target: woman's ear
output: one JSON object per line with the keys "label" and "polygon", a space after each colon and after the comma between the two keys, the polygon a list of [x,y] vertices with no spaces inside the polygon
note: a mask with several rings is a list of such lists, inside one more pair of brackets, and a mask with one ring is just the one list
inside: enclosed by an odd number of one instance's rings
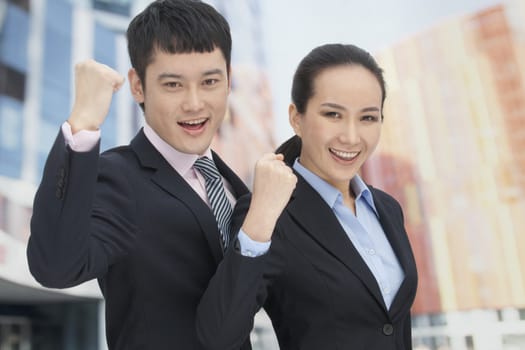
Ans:
{"label": "woman's ear", "polygon": [[131,68],[128,72],[128,80],[130,84],[130,89],[133,96],[136,102],[140,104],[145,102],[144,101],[144,92],[143,85],[135,69]]}
{"label": "woman's ear", "polygon": [[301,137],[301,123],[302,117],[300,113],[298,111],[295,105],[296,104],[291,103],[288,110],[289,116],[289,122],[294,131],[297,136]]}

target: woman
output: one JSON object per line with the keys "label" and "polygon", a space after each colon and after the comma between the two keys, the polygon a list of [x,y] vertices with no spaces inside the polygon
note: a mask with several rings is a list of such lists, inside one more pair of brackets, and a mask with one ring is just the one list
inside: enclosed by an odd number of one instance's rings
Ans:
{"label": "woman", "polygon": [[[201,341],[210,349],[237,349],[248,336],[253,325],[253,317],[260,307],[264,307],[272,321],[281,349],[411,349],[411,333],[410,310],[416,292],[417,276],[414,259],[404,227],[402,211],[397,201],[387,194],[364,183],[357,173],[374,150],[379,140],[383,119],[382,110],[385,97],[385,84],[382,71],[370,54],[354,45],[329,44],[314,49],[300,62],[294,77],[289,118],[296,135],[277,150],[285,156],[268,154],[258,162],[250,208],[240,231],[238,249],[229,251],[202,299],[198,311],[197,328]],[[271,241],[269,251],[257,257],[246,257],[246,244]],[[293,173],[284,161],[293,168]]]}

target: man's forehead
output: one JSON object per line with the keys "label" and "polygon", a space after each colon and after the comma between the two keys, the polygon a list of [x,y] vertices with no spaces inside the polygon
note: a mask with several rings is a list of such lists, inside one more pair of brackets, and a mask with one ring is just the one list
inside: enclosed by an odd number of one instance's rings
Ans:
{"label": "man's forehead", "polygon": [[168,53],[162,51],[158,51],[147,66],[146,70],[159,78],[170,77],[180,77],[201,76],[217,74],[226,75],[227,71],[226,62],[220,50],[216,49],[211,52]]}

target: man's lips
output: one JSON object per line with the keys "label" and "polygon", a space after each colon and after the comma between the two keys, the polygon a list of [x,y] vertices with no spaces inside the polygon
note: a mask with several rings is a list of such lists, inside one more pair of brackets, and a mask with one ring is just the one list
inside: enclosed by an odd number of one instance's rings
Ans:
{"label": "man's lips", "polygon": [[191,120],[178,122],[179,125],[185,129],[190,130],[197,130],[201,128],[205,125],[208,120],[208,118],[199,118],[201,119],[197,119]]}

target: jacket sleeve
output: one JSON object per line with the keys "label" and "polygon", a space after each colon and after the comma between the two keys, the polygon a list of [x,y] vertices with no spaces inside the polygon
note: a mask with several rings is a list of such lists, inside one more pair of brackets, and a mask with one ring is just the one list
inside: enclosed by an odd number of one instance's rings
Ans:
{"label": "jacket sleeve", "polygon": [[214,350],[219,350],[239,349],[248,338],[253,327],[255,313],[259,310],[265,299],[262,273],[265,257],[249,258],[231,250],[221,264],[203,296],[197,310],[196,324],[198,337],[205,349]]}
{"label": "jacket sleeve", "polygon": [[35,279],[44,286],[54,288],[64,288],[74,286],[91,279],[103,276],[114,261],[125,253],[133,239],[136,229],[134,222],[135,209],[131,187],[126,178],[122,162],[99,158],[99,145],[89,152],[72,152],[66,144],[60,131],[45,164],[42,180],[35,196],[31,221],[31,230],[27,250],[27,256],[30,270]]}
{"label": "jacket sleeve", "polygon": [[[254,324],[254,316],[265,302],[274,281],[281,275],[284,268],[285,261],[283,253],[283,243],[277,236],[276,229],[269,252],[259,257],[245,257],[235,248],[229,249],[210,282],[197,308],[196,323],[197,334],[201,343],[205,349],[214,350],[228,350],[238,349],[249,337]],[[235,227],[237,232],[240,227]]]}

